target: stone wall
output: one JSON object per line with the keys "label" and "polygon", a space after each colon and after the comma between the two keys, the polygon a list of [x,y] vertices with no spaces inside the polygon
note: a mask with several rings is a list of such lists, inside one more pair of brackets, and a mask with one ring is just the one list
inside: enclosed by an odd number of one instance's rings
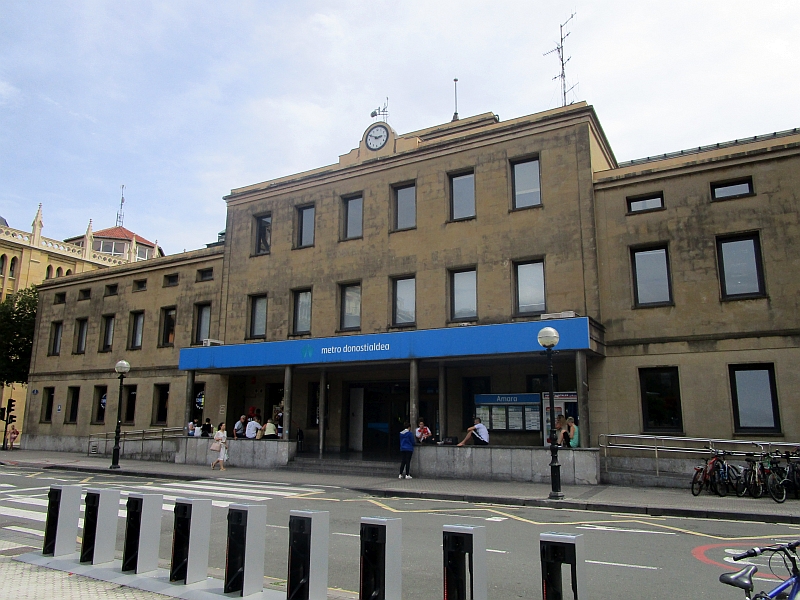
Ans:
{"label": "stone wall", "polygon": [[[510,481],[524,481],[536,483],[545,483],[550,481],[550,448],[522,447],[495,447],[417,446],[412,459],[412,471],[422,477],[432,478]],[[600,458],[598,449],[560,449],[558,454],[561,467],[561,479],[563,485],[595,485],[600,483]]]}
{"label": "stone wall", "polygon": [[[244,468],[274,468],[286,466],[296,455],[297,442],[293,440],[238,440],[228,439],[229,466]],[[181,464],[189,464],[200,465],[209,464],[218,457],[218,452],[213,452],[208,449],[213,440],[212,438],[187,438],[181,438],[181,449],[175,454],[175,462]]]}

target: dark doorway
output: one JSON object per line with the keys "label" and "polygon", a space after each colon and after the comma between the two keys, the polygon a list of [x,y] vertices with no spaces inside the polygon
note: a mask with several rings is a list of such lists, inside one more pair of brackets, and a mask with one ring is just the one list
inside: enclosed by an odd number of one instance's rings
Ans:
{"label": "dark doorway", "polygon": [[462,429],[465,431],[470,427],[474,425],[475,408],[475,394],[486,394],[491,393],[491,382],[490,377],[465,377],[462,381]]}
{"label": "dark doorway", "polygon": [[363,451],[365,455],[391,456],[399,455],[399,434],[409,413],[410,386],[408,382],[396,382],[392,383],[370,383],[364,385],[364,430]]}

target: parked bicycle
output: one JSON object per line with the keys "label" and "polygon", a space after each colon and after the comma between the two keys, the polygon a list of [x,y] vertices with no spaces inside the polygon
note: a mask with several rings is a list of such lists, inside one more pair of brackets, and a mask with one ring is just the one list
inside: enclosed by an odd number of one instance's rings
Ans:
{"label": "parked bicycle", "polygon": [[769,562],[770,571],[774,573],[772,566],[772,558],[777,555],[781,555],[783,566],[790,572],[790,577],[784,580],[770,592],[760,592],[754,596],[750,596],[754,590],[753,576],[758,570],[757,566],[751,564],[736,572],[722,574],[719,578],[719,582],[736,587],[745,591],[746,598],[756,600],[779,598],[785,598],[789,600],[800,600],[800,573],[798,569],[796,548],[800,545],[800,540],[788,544],[767,546],[762,548],[756,547],[733,557],[734,561],[760,556],[765,553],[770,553]]}
{"label": "parked bicycle", "polygon": [[705,488],[722,497],[727,495],[729,488],[736,490],[741,476],[739,468],[728,463],[724,458],[728,453],[724,451],[712,450],[712,456],[706,459],[704,465],[695,467],[695,471],[691,484],[691,491],[694,496],[698,496]]}

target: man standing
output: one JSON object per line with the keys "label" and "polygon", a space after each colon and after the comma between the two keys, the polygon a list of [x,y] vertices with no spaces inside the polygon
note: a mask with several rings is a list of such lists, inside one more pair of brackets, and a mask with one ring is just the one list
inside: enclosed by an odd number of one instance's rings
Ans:
{"label": "man standing", "polygon": [[457,446],[464,446],[467,441],[471,438],[474,445],[489,445],[489,436],[487,428],[482,423],[480,418],[476,417],[474,419],[474,426],[469,428],[468,428],[466,437]]}
{"label": "man standing", "polygon": [[234,433],[234,439],[241,439],[245,438],[245,430],[247,423],[247,415],[242,415],[235,425],[233,433]]}

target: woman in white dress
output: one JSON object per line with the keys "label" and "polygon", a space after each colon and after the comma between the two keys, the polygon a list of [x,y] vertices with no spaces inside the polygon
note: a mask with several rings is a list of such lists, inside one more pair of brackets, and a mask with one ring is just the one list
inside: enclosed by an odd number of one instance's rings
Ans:
{"label": "woman in white dress", "polygon": [[226,427],[224,422],[219,424],[218,430],[214,436],[214,440],[220,444],[219,457],[211,463],[211,468],[213,471],[215,466],[218,462],[220,465],[220,470],[222,471],[226,470],[225,466],[225,461],[228,460]]}

